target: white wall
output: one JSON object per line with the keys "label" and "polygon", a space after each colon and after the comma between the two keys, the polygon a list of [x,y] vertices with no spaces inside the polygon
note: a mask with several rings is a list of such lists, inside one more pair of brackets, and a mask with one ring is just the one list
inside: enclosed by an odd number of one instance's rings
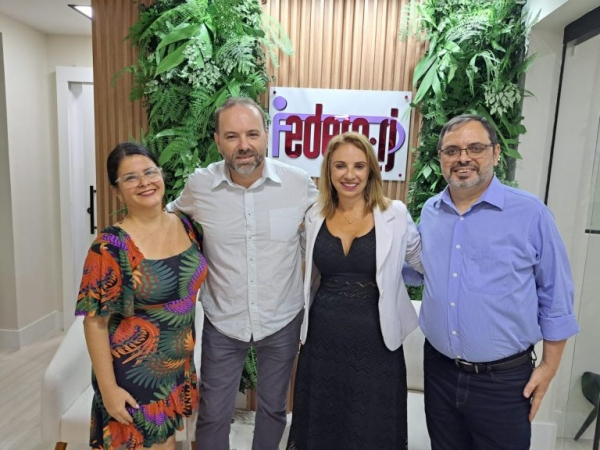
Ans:
{"label": "white wall", "polygon": [[543,199],[546,185],[553,126],[556,106],[562,54],[562,33],[543,30],[535,27],[530,35],[529,54],[535,54],[536,58],[526,77],[526,88],[533,92],[534,97],[528,97],[524,100],[523,109],[524,123],[528,131],[521,138],[519,150],[524,159],[517,161],[516,176],[520,188],[535,194]]}
{"label": "white wall", "polygon": [[47,107],[49,99],[49,84],[46,78],[46,40],[44,35],[11,19],[0,17],[0,27],[2,31],[6,90],[7,124],[15,264],[16,289],[17,321],[10,326],[16,331],[56,310],[59,290],[59,248],[57,224],[58,206],[56,194],[57,178],[53,169],[55,156],[50,153],[50,134]]}
{"label": "white wall", "polygon": [[0,346],[18,347],[29,342],[60,325],[60,315],[56,312],[62,309],[59,184],[58,175],[58,149],[56,133],[56,105],[53,72],[56,65],[91,65],[92,57],[91,37],[49,36],[0,14],[0,31],[2,35],[7,118],[8,164],[10,187],[10,205],[2,198],[2,205],[12,216],[15,292],[12,296],[0,296],[0,311],[16,309],[16,317],[0,322]]}
{"label": "white wall", "polygon": [[525,99],[523,107],[524,123],[528,131],[521,139],[519,150],[524,159],[517,162],[516,178],[521,188],[544,198],[547,176],[551,143],[559,84],[560,69],[562,61],[562,46],[564,27],[596,7],[600,6],[600,0],[527,0],[526,11],[533,16],[537,15],[538,21],[532,29],[529,53],[537,56],[526,77],[525,87],[535,95]]}
{"label": "white wall", "polygon": [[93,60],[92,51],[92,36],[53,35],[46,35],[48,45],[47,52],[48,69],[50,73],[54,73],[57,66],[67,66],[92,67]]}
{"label": "white wall", "polygon": [[553,12],[561,6],[568,2],[570,0],[528,0],[526,7],[526,10],[530,11],[534,15],[539,14],[538,18],[540,21],[546,18],[549,14]]}
{"label": "white wall", "polygon": [[539,22],[538,27],[554,31],[560,31],[562,34],[562,28],[598,6],[598,0],[528,0],[525,8],[525,12],[529,12],[534,17],[539,14],[537,17]]}
{"label": "white wall", "polygon": [[7,116],[5,91],[2,36],[0,31],[0,256],[0,329],[6,328],[17,322],[16,293],[16,282],[14,266],[14,254],[11,194],[7,129],[6,114]]}

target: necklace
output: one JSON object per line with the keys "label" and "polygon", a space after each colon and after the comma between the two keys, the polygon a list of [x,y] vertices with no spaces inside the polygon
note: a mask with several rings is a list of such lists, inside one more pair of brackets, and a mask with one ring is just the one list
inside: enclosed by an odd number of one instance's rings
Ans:
{"label": "necklace", "polygon": [[359,214],[358,212],[353,216],[351,220],[348,219],[340,209],[339,211],[342,216],[348,223],[348,224],[352,224],[357,218]]}

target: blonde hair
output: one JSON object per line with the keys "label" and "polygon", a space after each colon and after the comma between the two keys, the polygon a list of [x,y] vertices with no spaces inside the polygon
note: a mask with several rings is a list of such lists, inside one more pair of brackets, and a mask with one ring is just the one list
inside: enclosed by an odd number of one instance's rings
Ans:
{"label": "blonde hair", "polygon": [[342,145],[349,144],[357,148],[365,154],[369,171],[369,175],[366,186],[364,190],[365,206],[365,211],[372,211],[377,206],[381,211],[385,211],[391,201],[384,196],[383,191],[382,179],[378,160],[372,147],[368,139],[362,134],[355,132],[346,132],[333,138],[329,143],[321,165],[321,174],[318,185],[319,187],[319,202],[321,205],[321,214],[325,217],[332,217],[334,214],[339,202],[338,195],[331,180],[331,172],[330,167],[333,153]]}

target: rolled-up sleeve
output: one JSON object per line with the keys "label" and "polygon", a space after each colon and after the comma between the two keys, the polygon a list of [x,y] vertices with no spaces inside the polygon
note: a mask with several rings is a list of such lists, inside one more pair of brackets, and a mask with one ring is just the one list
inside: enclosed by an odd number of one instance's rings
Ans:
{"label": "rolled-up sleeve", "polygon": [[564,244],[561,238],[552,215],[547,208],[542,208],[532,222],[529,232],[529,241],[536,253],[537,263],[535,267],[535,278],[539,309],[538,318],[542,335],[545,340],[558,341],[566,339],[576,334],[580,330],[573,311],[574,299],[574,289],[571,271]]}

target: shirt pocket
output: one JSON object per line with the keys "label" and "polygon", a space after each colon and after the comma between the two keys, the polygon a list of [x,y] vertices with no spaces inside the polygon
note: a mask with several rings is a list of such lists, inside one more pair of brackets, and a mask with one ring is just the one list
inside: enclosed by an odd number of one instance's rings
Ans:
{"label": "shirt pocket", "polygon": [[469,254],[467,262],[467,271],[465,283],[469,290],[476,293],[495,295],[507,295],[515,291],[518,286],[518,278],[514,269],[513,258],[509,252],[500,250],[495,252],[479,251],[473,252]]}
{"label": "shirt pocket", "polygon": [[292,240],[298,235],[300,227],[303,221],[303,211],[296,207],[294,208],[286,208],[272,209],[269,211],[270,217],[270,241],[286,242]]}

